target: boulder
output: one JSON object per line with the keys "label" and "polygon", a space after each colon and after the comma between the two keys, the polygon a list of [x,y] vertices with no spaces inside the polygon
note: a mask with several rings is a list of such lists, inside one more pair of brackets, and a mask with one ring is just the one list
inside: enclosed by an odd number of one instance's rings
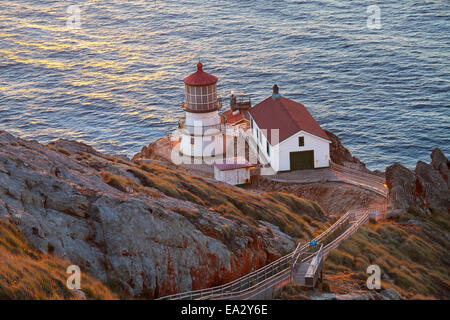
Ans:
{"label": "boulder", "polygon": [[366,167],[366,165],[357,158],[351,155],[350,151],[344,147],[338,136],[329,131],[325,130],[331,141],[330,148],[330,155],[331,161],[337,164],[345,166],[354,169],[358,169],[366,172],[370,172]]}
{"label": "boulder", "polygon": [[404,214],[406,213],[405,209],[398,209],[396,210],[392,210],[387,212],[386,217],[388,219],[396,218],[400,217]]}
{"label": "boulder", "polygon": [[450,208],[450,197],[449,189],[446,182],[438,170],[433,166],[419,160],[414,171],[416,175],[416,185],[415,196],[421,199],[424,205],[428,208],[437,208],[445,211]]}
{"label": "boulder", "polygon": [[431,160],[431,165],[437,170],[438,170],[441,175],[443,179],[447,184],[447,187],[450,188],[450,181],[449,177],[450,167],[450,163],[449,161],[438,147],[432,151],[432,152],[430,156],[432,161]]}
{"label": "boulder", "polygon": [[446,179],[448,176],[448,160],[439,149],[435,149],[431,155],[432,163],[428,164],[422,161],[418,162],[414,171],[410,170],[399,163],[386,167],[386,181],[389,191],[388,199],[391,210],[402,209],[406,209],[413,207],[424,213],[430,213],[433,209],[437,209],[448,212],[450,209],[450,195],[448,183]]}
{"label": "boulder", "polygon": [[395,210],[398,209],[407,209],[412,206],[421,207],[422,205],[421,201],[415,196],[416,184],[416,178],[414,172],[413,172],[399,163],[394,163],[394,164],[386,168],[386,183],[388,187],[389,191],[388,198],[391,209]]}
{"label": "boulder", "polygon": [[380,291],[380,295],[386,300],[401,300],[401,298],[399,294],[395,290],[391,289],[386,289],[388,290],[384,290]]}

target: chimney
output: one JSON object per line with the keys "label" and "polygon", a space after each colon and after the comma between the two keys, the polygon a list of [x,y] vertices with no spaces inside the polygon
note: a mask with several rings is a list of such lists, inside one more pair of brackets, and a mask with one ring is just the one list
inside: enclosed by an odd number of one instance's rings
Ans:
{"label": "chimney", "polygon": [[277,85],[278,84],[274,84],[273,89],[273,94],[278,94],[279,93],[279,89]]}
{"label": "chimney", "polygon": [[279,93],[279,86],[278,88],[277,84],[274,84],[273,88],[273,92],[272,96],[273,100],[276,100],[281,98],[281,95]]}

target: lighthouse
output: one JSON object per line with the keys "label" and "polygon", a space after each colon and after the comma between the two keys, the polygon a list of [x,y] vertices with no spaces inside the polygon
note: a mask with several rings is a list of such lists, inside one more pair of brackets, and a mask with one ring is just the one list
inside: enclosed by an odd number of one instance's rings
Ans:
{"label": "lighthouse", "polygon": [[189,76],[183,79],[185,86],[185,103],[183,106],[185,113],[185,121],[181,136],[180,151],[182,155],[198,157],[208,157],[215,156],[222,153],[222,138],[220,117],[218,111],[221,105],[217,97],[217,84],[218,78],[203,71],[203,66],[200,61],[197,65],[197,71]]}

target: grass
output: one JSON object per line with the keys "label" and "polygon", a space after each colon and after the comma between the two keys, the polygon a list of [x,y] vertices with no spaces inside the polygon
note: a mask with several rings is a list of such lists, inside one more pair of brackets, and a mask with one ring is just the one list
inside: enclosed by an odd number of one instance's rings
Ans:
{"label": "grass", "polygon": [[101,171],[100,173],[104,181],[109,185],[123,192],[127,192],[131,189],[132,183],[129,179],[123,178],[115,174],[105,171]]}
{"label": "grass", "polygon": [[[45,255],[32,250],[21,233],[10,223],[0,220],[0,299],[79,299],[79,297],[71,290],[66,287],[66,282],[68,275],[65,270],[71,263],[57,258],[50,255]],[[115,299],[116,297],[110,290],[99,281],[92,278],[85,274],[82,274],[81,283],[81,290],[85,294],[87,299]]]}
{"label": "grass", "polygon": [[433,209],[431,215],[425,215],[412,207],[408,212],[391,220],[375,223],[369,223],[362,227],[355,235],[341,243],[340,247],[330,252],[324,265],[323,274],[325,279],[314,291],[292,285],[288,285],[280,291],[278,298],[285,299],[309,299],[310,294],[325,293],[343,294],[351,292],[369,291],[365,283],[369,275],[366,271],[369,266],[374,264],[379,266],[382,274],[381,285],[381,290],[394,289],[404,299],[450,299],[450,273],[448,252],[450,252],[450,244],[447,238],[450,232],[449,213]]}
{"label": "grass", "polygon": [[[126,168],[142,187],[157,189],[168,196],[183,200],[192,202],[228,217],[241,219],[251,226],[258,227],[257,219],[267,221],[279,227],[284,232],[294,237],[308,238],[314,235],[313,229],[321,229],[326,219],[319,205],[311,201],[299,198],[291,194],[279,193],[256,194],[239,188],[217,183],[211,180],[199,177],[189,176],[181,171],[172,169],[162,164],[141,164],[137,166]],[[124,192],[131,187],[130,181],[114,175],[102,173],[105,182]]]}
{"label": "grass", "polygon": [[288,300],[308,299],[307,298],[307,294],[310,290],[306,288],[303,288],[300,286],[292,284],[288,284],[290,285],[285,286],[276,294],[275,299]]}
{"label": "grass", "polygon": [[[450,244],[446,237],[450,233],[449,214],[435,209],[431,215],[424,215],[413,208],[406,213],[394,220],[373,224],[366,224],[356,235],[342,243],[338,249],[331,252],[325,264],[325,271],[335,275],[349,273],[359,275],[360,289],[366,289],[365,282],[368,275],[364,273],[369,265],[376,264],[380,266],[382,272],[387,278],[382,281],[382,289],[393,288],[404,298],[411,299],[450,299],[450,274],[448,253],[450,249]],[[411,221],[417,222],[412,225]]]}
{"label": "grass", "polygon": [[[448,239],[444,236],[450,232],[448,213],[432,209],[433,215],[425,216],[412,207],[407,213],[387,222],[378,223],[372,220],[350,239],[344,241],[338,249],[331,252],[325,264],[325,271],[335,275],[334,279],[343,279],[355,282],[362,289],[366,289],[367,267],[376,263],[390,280],[383,280],[383,289],[394,288],[402,297],[441,298],[450,298],[450,281],[447,253],[450,249]],[[239,188],[217,183],[209,179],[187,175],[183,172],[161,164],[154,163],[127,166],[128,178],[119,177],[112,174],[103,174],[105,181],[119,190],[144,189],[156,189],[168,196],[195,203],[203,207],[221,214],[227,218],[240,221],[255,228],[259,227],[258,220],[263,220],[278,226],[280,230],[296,238],[309,239],[321,233],[327,220],[320,207],[314,202],[299,198],[294,195],[280,192],[260,193],[250,192]],[[200,215],[198,211],[179,208],[179,213],[187,217],[192,223],[197,224]],[[226,244],[235,234],[225,225],[219,233]],[[302,295],[297,288],[290,288],[291,292],[281,292],[287,297],[292,297],[296,293]],[[336,286],[332,283],[327,285],[323,284],[322,289],[327,292]]]}

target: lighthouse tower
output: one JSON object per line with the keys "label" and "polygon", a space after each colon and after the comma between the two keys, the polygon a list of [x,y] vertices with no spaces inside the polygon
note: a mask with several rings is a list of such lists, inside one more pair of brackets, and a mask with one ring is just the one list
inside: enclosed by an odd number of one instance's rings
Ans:
{"label": "lighthouse tower", "polygon": [[186,101],[183,107],[186,113],[185,122],[181,137],[180,151],[184,156],[205,157],[214,156],[222,153],[222,136],[218,111],[221,106],[217,98],[217,85],[218,78],[203,71],[203,66],[200,61],[197,65],[197,71],[183,80],[185,84],[185,93]]}

